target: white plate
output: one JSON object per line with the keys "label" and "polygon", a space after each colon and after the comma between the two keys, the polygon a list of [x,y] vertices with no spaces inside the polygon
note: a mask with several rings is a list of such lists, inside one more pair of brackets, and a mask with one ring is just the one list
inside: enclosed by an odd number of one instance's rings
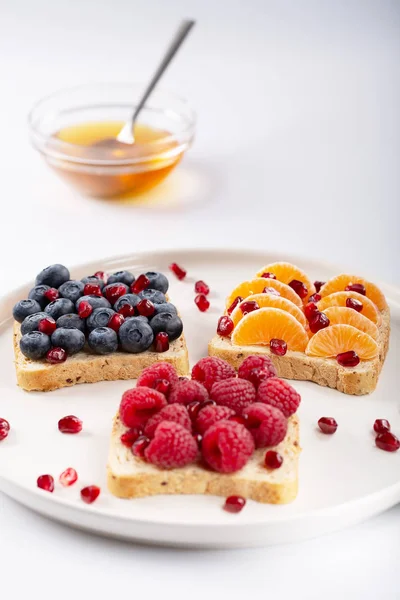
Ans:
{"label": "white plate", "polygon": [[[11,338],[11,308],[17,300],[27,296],[28,285],[0,301],[0,416],[10,421],[12,430],[8,438],[0,444],[0,489],[23,504],[46,516],[67,524],[101,534],[153,543],[194,546],[227,547],[274,544],[299,540],[323,534],[359,522],[392,506],[400,500],[400,452],[392,454],[376,449],[371,429],[375,418],[389,418],[394,431],[400,432],[400,415],[398,410],[400,294],[398,290],[382,285],[392,308],[392,329],[391,348],[376,391],[369,396],[353,397],[306,382],[294,383],[303,397],[300,410],[302,454],[300,461],[300,492],[295,502],[285,506],[268,506],[249,501],[241,514],[231,515],[222,510],[223,498],[195,496],[162,496],[128,501],[114,498],[106,491],[105,472],[111,423],[122,392],[131,385],[127,382],[109,382],[82,385],[47,393],[27,393],[16,387]],[[122,257],[72,269],[72,276],[79,278],[101,268],[111,272],[125,267],[137,273],[152,269],[167,272],[169,263],[174,259],[186,267],[189,275],[183,283],[171,276],[171,298],[181,308],[192,363],[207,354],[207,343],[214,333],[218,315],[222,312],[224,298],[237,283],[252,276],[260,267],[283,257],[257,252],[179,250],[173,253],[156,252]],[[76,468],[80,477],[79,482],[67,490],[58,485],[53,495],[35,488],[38,474],[51,473],[55,478],[69,465]],[[194,281],[201,278],[211,286],[211,309],[205,314],[200,313],[194,303]],[[290,257],[314,279],[325,279],[341,271],[328,265]],[[57,428],[58,418],[69,414],[77,414],[84,421],[84,432],[75,436],[61,435]],[[103,490],[99,498],[91,507],[80,501],[79,490],[87,484],[99,484]],[[320,416],[334,416],[340,425],[334,436],[325,436],[315,429]]]}

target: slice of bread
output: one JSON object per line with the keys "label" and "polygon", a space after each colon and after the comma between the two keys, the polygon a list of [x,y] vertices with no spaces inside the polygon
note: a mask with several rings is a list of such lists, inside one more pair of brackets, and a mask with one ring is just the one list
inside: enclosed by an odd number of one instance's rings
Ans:
{"label": "slice of bread", "polygon": [[209,470],[199,462],[185,467],[168,470],[162,470],[133,455],[131,451],[120,442],[120,437],[127,429],[121,422],[118,415],[114,418],[107,472],[108,488],[112,494],[120,498],[134,498],[162,494],[205,494],[221,496],[239,495],[262,503],[283,504],[295,500],[298,488],[298,461],[300,452],[299,437],[299,422],[296,414],[289,418],[288,431],[284,441],[275,448],[283,456],[283,465],[277,470],[267,470],[264,465],[265,448],[257,450],[244,468],[234,474],[222,474]]}
{"label": "slice of bread", "polygon": [[288,379],[311,381],[323,386],[330,387],[347,394],[356,395],[363,395],[371,392],[375,389],[389,347],[390,327],[390,311],[387,309],[382,312],[382,322],[379,329],[379,337],[377,341],[379,346],[379,354],[377,358],[367,361],[360,361],[359,366],[349,368],[340,366],[335,358],[327,358],[311,357],[302,352],[288,351],[285,356],[278,356],[271,353],[269,347],[261,346],[234,346],[229,338],[225,338],[217,335],[210,341],[208,349],[209,355],[218,357],[226,361],[237,369],[246,357],[253,355],[262,355],[269,354],[276,368],[278,376]]}
{"label": "slice of bread", "polygon": [[143,369],[161,360],[172,364],[176,369],[179,375],[186,376],[189,371],[188,352],[184,335],[170,344],[169,350],[161,354],[156,352],[150,351],[134,354],[119,351],[108,355],[98,355],[83,351],[71,356],[63,363],[52,365],[43,360],[35,361],[26,358],[20,350],[19,343],[21,336],[19,323],[15,322],[13,336],[17,382],[20,387],[28,391],[49,391],[81,383],[93,383],[101,381],[128,380],[137,378]]}

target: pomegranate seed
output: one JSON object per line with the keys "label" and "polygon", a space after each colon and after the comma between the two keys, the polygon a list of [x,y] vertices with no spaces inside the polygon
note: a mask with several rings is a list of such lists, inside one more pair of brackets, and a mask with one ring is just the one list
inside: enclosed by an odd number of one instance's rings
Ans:
{"label": "pomegranate seed", "polygon": [[0,418],[0,441],[5,439],[8,435],[10,430],[10,426],[8,421],[2,418]]}
{"label": "pomegranate seed", "polygon": [[287,344],[284,340],[278,339],[271,339],[270,342],[270,349],[273,354],[280,356],[284,356],[287,352]]}
{"label": "pomegranate seed", "polygon": [[189,403],[186,408],[187,408],[189,415],[189,416],[193,422],[196,419],[199,412],[203,407],[201,403],[197,401],[192,401],[194,402]]}
{"label": "pomegranate seed", "polygon": [[176,263],[173,263],[169,265],[169,269],[174,273],[179,280],[180,280],[184,279],[187,273],[186,270],[181,267]]}
{"label": "pomegranate seed", "polygon": [[93,311],[93,309],[90,303],[86,301],[83,301],[79,303],[78,314],[81,318],[87,318]]}
{"label": "pomegranate seed", "polygon": [[335,419],[330,417],[323,417],[318,420],[318,425],[323,434],[332,434],[336,432],[338,425]]}
{"label": "pomegranate seed", "polygon": [[358,365],[360,361],[360,359],[358,355],[353,351],[346,351],[348,352],[341,353],[337,355],[337,361],[341,366],[346,367],[354,367]]}
{"label": "pomegranate seed", "polygon": [[389,421],[385,419],[376,419],[374,423],[374,424],[373,428],[376,433],[381,434],[387,432],[389,432],[391,428]]}
{"label": "pomegranate seed", "polygon": [[269,469],[276,469],[280,468],[283,463],[283,457],[277,452],[273,450],[268,450],[265,455],[264,462],[265,466]]}
{"label": "pomegranate seed", "polygon": [[46,357],[47,362],[51,364],[56,364],[61,363],[66,361],[67,357],[67,353],[64,348],[58,347],[53,347],[47,352]]}
{"label": "pomegranate seed", "polygon": [[157,379],[154,383],[153,388],[161,393],[165,395],[167,395],[170,389],[171,385],[171,383],[166,379]]}
{"label": "pomegranate seed", "polygon": [[107,279],[105,272],[101,271],[96,271],[98,272],[94,273],[94,277],[95,277],[102,280],[106,283]]}
{"label": "pomegranate seed", "polygon": [[51,493],[54,491],[54,478],[50,475],[46,474],[38,477],[37,482],[37,487]]}
{"label": "pomegranate seed", "polygon": [[125,446],[131,448],[138,438],[143,435],[143,433],[141,429],[137,428],[132,428],[123,433],[120,438],[121,443]]}
{"label": "pomegranate seed", "polygon": [[195,288],[194,288],[196,293],[201,294],[208,295],[210,291],[210,289],[208,285],[202,280],[200,280],[195,283]]}
{"label": "pomegranate seed", "polygon": [[94,485],[90,485],[82,489],[80,493],[81,494],[81,498],[85,503],[90,504],[94,502],[98,497],[101,491],[99,487]]}
{"label": "pomegranate seed", "polygon": [[132,293],[137,294],[144,290],[148,288],[150,284],[150,280],[149,279],[146,275],[142,274],[132,283],[130,290],[131,289]]}
{"label": "pomegranate seed", "polygon": [[154,305],[151,301],[147,299],[143,299],[137,304],[136,308],[139,314],[140,315],[148,317],[153,315],[155,311],[155,309]]}
{"label": "pomegranate seed", "polygon": [[307,297],[308,293],[308,289],[303,282],[295,279],[288,284],[298,295],[301,299],[303,299]]}
{"label": "pomegranate seed", "polygon": [[197,444],[199,448],[201,448],[202,442],[202,435],[199,433],[197,433],[193,435],[193,437]]}
{"label": "pomegranate seed", "polygon": [[392,433],[388,431],[377,435],[375,442],[377,447],[385,451],[389,452],[393,452],[397,451],[400,447],[400,439]]}
{"label": "pomegranate seed", "polygon": [[223,507],[224,510],[231,513],[239,513],[244,507],[246,503],[246,499],[241,496],[233,495],[226,498],[225,503]]}
{"label": "pomegranate seed", "polygon": [[84,295],[89,295],[102,296],[102,291],[99,285],[95,284],[87,283],[84,287]]}
{"label": "pomegranate seed", "polygon": [[58,424],[58,428],[61,433],[72,434],[76,434],[82,431],[82,422],[77,416],[69,415],[59,420]]}
{"label": "pomegranate seed", "polygon": [[158,332],[155,338],[155,351],[160,353],[165,352],[169,350],[169,335],[165,332]]}
{"label": "pomegranate seed", "polygon": [[263,293],[268,293],[276,296],[280,296],[281,295],[279,291],[274,288],[270,287],[266,287],[263,289]]}
{"label": "pomegranate seed", "polygon": [[227,311],[229,316],[230,315],[231,315],[233,311],[239,303],[243,301],[244,299],[243,297],[239,296],[237,296],[234,300],[230,306]]}
{"label": "pomegranate seed", "polygon": [[234,324],[232,320],[229,316],[221,316],[218,322],[217,329],[217,334],[218,334],[223,337],[229,337],[229,336],[232,332],[234,328]]}
{"label": "pomegranate seed", "polygon": [[200,409],[198,410],[202,410],[204,407],[209,406],[216,406],[217,404],[214,400],[208,399],[201,403]]}
{"label": "pomegranate seed", "polygon": [[198,308],[201,312],[204,312],[208,310],[210,306],[210,303],[207,298],[204,294],[199,294],[195,297],[194,301]]}
{"label": "pomegranate seed", "polygon": [[228,420],[233,421],[242,425],[247,426],[247,419],[245,416],[233,415],[229,417]]}
{"label": "pomegranate seed", "polygon": [[254,311],[259,310],[260,307],[256,301],[247,301],[240,304],[240,308],[243,314],[243,315],[247,315],[249,313]]}
{"label": "pomegranate seed", "polygon": [[43,333],[50,336],[54,332],[56,328],[56,324],[55,320],[51,317],[46,317],[39,322],[38,326],[38,330]]}
{"label": "pomegranate seed", "polygon": [[309,297],[308,302],[311,303],[309,302],[315,303],[319,302],[322,298],[322,297],[319,293],[315,293]]}
{"label": "pomegranate seed", "polygon": [[361,312],[363,309],[363,303],[358,300],[354,298],[347,298],[346,301],[346,307],[351,308],[357,311],[357,312]]}
{"label": "pomegranate seed", "polygon": [[325,285],[326,282],[317,280],[317,281],[314,282],[314,286],[316,290],[317,293],[319,293],[323,285]]}
{"label": "pomegranate seed", "polygon": [[142,458],[144,458],[144,454],[146,449],[150,442],[149,438],[144,435],[142,435],[137,438],[137,440],[133,443],[132,448],[132,453],[136,456]]}
{"label": "pomegranate seed", "polygon": [[135,316],[136,312],[134,307],[129,304],[123,304],[117,313],[123,316],[125,318],[133,316]]}
{"label": "pomegranate seed", "polygon": [[110,303],[113,304],[118,300],[118,298],[126,294],[126,287],[122,285],[118,284],[114,284],[116,285],[111,285],[106,289],[105,294]]}
{"label": "pomegranate seed", "polygon": [[68,487],[72,485],[77,481],[78,477],[78,475],[75,469],[71,468],[67,468],[59,477],[59,481],[64,487]]}
{"label": "pomegranate seed", "polygon": [[312,333],[316,333],[320,330],[329,326],[330,325],[330,321],[328,317],[323,313],[321,312],[317,312],[311,319],[309,322],[309,326]]}
{"label": "pomegranate seed", "polygon": [[267,278],[274,279],[276,280],[276,276],[273,273],[269,272],[264,272],[261,277],[263,278]]}
{"label": "pomegranate seed", "polygon": [[248,380],[257,388],[258,388],[261,382],[266,379],[270,377],[271,375],[267,370],[260,367],[256,368],[253,368],[249,373],[247,377]]}
{"label": "pomegranate seed", "polygon": [[119,329],[125,320],[124,316],[120,313],[116,313],[110,317],[110,319],[107,326],[117,332],[119,331]]}
{"label": "pomegranate seed", "polygon": [[51,288],[45,292],[44,295],[49,301],[50,302],[51,302],[59,298],[59,294],[58,290],[54,288]]}
{"label": "pomegranate seed", "polygon": [[313,302],[308,302],[304,308],[304,313],[308,321],[309,321],[318,313],[319,313],[318,309],[315,303]]}
{"label": "pomegranate seed", "polygon": [[355,283],[356,284],[351,284],[346,287],[345,290],[346,291],[353,291],[365,296],[366,296],[366,289],[364,285],[363,284]]}

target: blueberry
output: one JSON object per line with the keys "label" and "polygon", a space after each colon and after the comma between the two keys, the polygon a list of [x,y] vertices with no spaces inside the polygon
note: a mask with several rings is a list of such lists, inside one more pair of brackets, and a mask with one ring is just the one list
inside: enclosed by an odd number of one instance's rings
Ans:
{"label": "blueberry", "polygon": [[53,333],[51,337],[51,342],[54,347],[60,347],[64,349],[67,353],[69,355],[75,354],[82,350],[85,344],[85,336],[83,332],[78,329],[72,328],[57,328]]}
{"label": "blueberry", "polygon": [[135,353],[145,352],[151,345],[154,339],[154,335],[152,329],[149,324],[138,318],[130,318],[122,324],[119,330],[119,337],[122,349],[128,352]]}
{"label": "blueberry", "polygon": [[48,351],[51,347],[51,342],[49,336],[41,332],[37,331],[31,331],[22,336],[20,342],[20,348],[22,353],[28,358],[33,360],[37,360],[44,357]]}
{"label": "blueberry", "polygon": [[139,293],[140,298],[146,299],[150,300],[153,304],[159,304],[166,303],[166,299],[165,295],[161,291],[149,288],[148,288]]}
{"label": "blueberry", "polygon": [[21,332],[23,336],[27,333],[38,330],[38,326],[40,321],[49,316],[46,312],[40,312],[39,313],[35,313],[27,316],[24,320],[21,325]]}
{"label": "blueberry", "polygon": [[106,298],[93,295],[85,295],[87,296],[83,296],[77,300],[75,306],[77,311],[79,307],[79,305],[82,301],[86,301],[91,305],[93,309],[100,308],[111,308],[111,304],[109,302]]}
{"label": "blueberry", "polygon": [[100,354],[109,354],[115,352],[118,348],[118,338],[117,334],[113,329],[106,327],[97,327],[91,331],[88,337],[88,343],[90,347],[95,353]]}
{"label": "blueberry", "polygon": [[35,300],[31,299],[23,300],[16,303],[13,308],[13,316],[16,321],[22,323],[27,316],[41,311],[41,307],[39,303]]}
{"label": "blueberry", "polygon": [[57,328],[64,328],[69,329],[74,328],[78,329],[84,333],[85,333],[85,320],[81,318],[75,313],[70,313],[61,316],[57,319],[56,324]]}
{"label": "blueberry", "polygon": [[69,280],[61,285],[58,290],[61,297],[66,298],[70,300],[74,303],[83,295],[84,285],[81,281],[77,280]]}
{"label": "blueberry", "polygon": [[151,321],[151,327],[155,335],[160,332],[164,332],[168,333],[170,341],[172,341],[180,337],[182,333],[183,329],[183,325],[181,320],[179,317],[168,312],[163,312],[156,315]]}
{"label": "blueberry", "polygon": [[51,302],[45,307],[45,312],[56,320],[61,316],[69,313],[73,313],[75,309],[74,305],[70,299],[64,298],[59,298]]}
{"label": "blueberry", "polygon": [[115,314],[114,310],[110,308],[104,308],[100,307],[93,310],[92,314],[88,317],[86,323],[89,331],[93,330],[97,328],[103,328],[107,327],[111,316]]}
{"label": "blueberry", "polygon": [[173,315],[177,315],[177,310],[175,306],[171,303],[167,302],[160,304],[154,304],[155,310],[155,315],[160,313],[163,312],[167,312]]}
{"label": "blueberry", "polygon": [[164,274],[158,272],[154,272],[148,271],[150,272],[145,273],[146,276],[150,281],[149,289],[154,289],[160,291],[165,294],[168,290],[169,286],[169,282],[167,278]]}
{"label": "blueberry", "polygon": [[36,285],[44,284],[54,288],[59,288],[62,284],[70,279],[70,274],[68,269],[64,266],[60,264],[55,264],[46,268],[37,275],[36,280]]}
{"label": "blueberry", "polygon": [[101,289],[103,289],[105,285],[105,282],[101,279],[94,276],[89,276],[81,279],[81,281],[84,285],[88,283],[96,285],[99,285]]}
{"label": "blueberry", "polygon": [[130,319],[138,319],[143,321],[147,323],[149,323],[149,319],[146,317],[142,315],[137,315],[139,316],[135,316],[125,317],[125,321],[129,320]]}
{"label": "blueberry", "polygon": [[123,283],[129,287],[135,280],[135,278],[132,273],[131,273],[127,271],[118,271],[109,276],[108,279],[107,283],[109,284],[118,283]]}
{"label": "blueberry", "polygon": [[28,297],[30,299],[36,300],[40,305],[42,309],[49,303],[49,301],[44,295],[45,292],[50,289],[50,286],[46,285],[38,285],[36,286],[30,290]]}
{"label": "blueberry", "polygon": [[138,303],[139,303],[141,299],[138,295],[134,294],[126,294],[118,298],[114,305],[114,309],[118,312],[120,310],[122,306],[127,304],[133,307],[136,307]]}

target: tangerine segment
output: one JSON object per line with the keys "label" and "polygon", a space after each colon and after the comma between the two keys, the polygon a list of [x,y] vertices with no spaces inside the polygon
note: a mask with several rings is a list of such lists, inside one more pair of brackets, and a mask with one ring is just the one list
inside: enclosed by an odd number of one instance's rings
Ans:
{"label": "tangerine segment", "polygon": [[305,353],[310,356],[325,357],[334,357],[343,352],[354,351],[358,355],[361,360],[370,360],[376,357],[379,351],[376,341],[366,333],[360,331],[351,325],[341,324],[336,324],[320,330],[312,337],[308,343]]}
{"label": "tangerine segment", "polygon": [[304,351],[308,342],[308,337],[304,328],[295,317],[286,311],[277,308],[265,307],[247,314],[242,318],[233,332],[232,337],[232,343],[239,346],[256,345],[268,346],[272,339],[280,339],[285,341],[289,350],[300,351]]}
{"label": "tangerine segment", "polygon": [[[306,319],[302,311],[292,302],[286,298],[270,293],[263,293],[259,294],[254,294],[244,299],[244,302],[251,301],[255,301],[260,308],[267,307],[278,308],[286,311],[291,314],[300,322],[303,327],[306,327],[307,323]],[[243,314],[240,307],[241,302],[234,310],[231,315],[231,318],[236,326],[243,317]]]}
{"label": "tangerine segment", "polygon": [[257,278],[250,281],[243,282],[236,287],[226,300],[226,307],[229,308],[235,299],[239,296],[245,298],[251,295],[262,293],[265,287],[273,288],[278,291],[280,296],[288,299],[301,309],[303,305],[302,301],[293,289],[287,285],[277,280],[261,278]]}
{"label": "tangerine segment", "polygon": [[267,265],[257,273],[256,277],[262,277],[262,273],[268,272],[273,273],[279,281],[288,284],[294,280],[298,280],[304,283],[308,290],[308,296],[314,294],[316,291],[315,286],[303,270],[292,264],[287,262],[275,262]]}
{"label": "tangerine segment", "polygon": [[341,274],[327,281],[321,289],[319,293],[323,297],[339,291],[344,291],[347,286],[355,283],[364,285],[366,292],[366,296],[373,302],[374,302],[380,311],[384,310],[388,306],[384,295],[376,285],[360,277],[348,274]]}
{"label": "tangerine segment", "polygon": [[347,298],[354,298],[361,302],[363,306],[361,313],[375,324],[379,326],[382,319],[380,314],[375,304],[367,297],[355,292],[349,292],[343,291],[333,293],[321,299],[317,304],[318,309],[321,311],[333,306],[340,306],[345,307]]}
{"label": "tangerine segment", "polygon": [[329,319],[331,325],[340,324],[345,324],[350,325],[369,335],[374,339],[377,340],[379,336],[379,331],[377,326],[369,319],[362,314],[354,310],[355,309],[339,306],[333,306],[324,310],[324,312]]}

